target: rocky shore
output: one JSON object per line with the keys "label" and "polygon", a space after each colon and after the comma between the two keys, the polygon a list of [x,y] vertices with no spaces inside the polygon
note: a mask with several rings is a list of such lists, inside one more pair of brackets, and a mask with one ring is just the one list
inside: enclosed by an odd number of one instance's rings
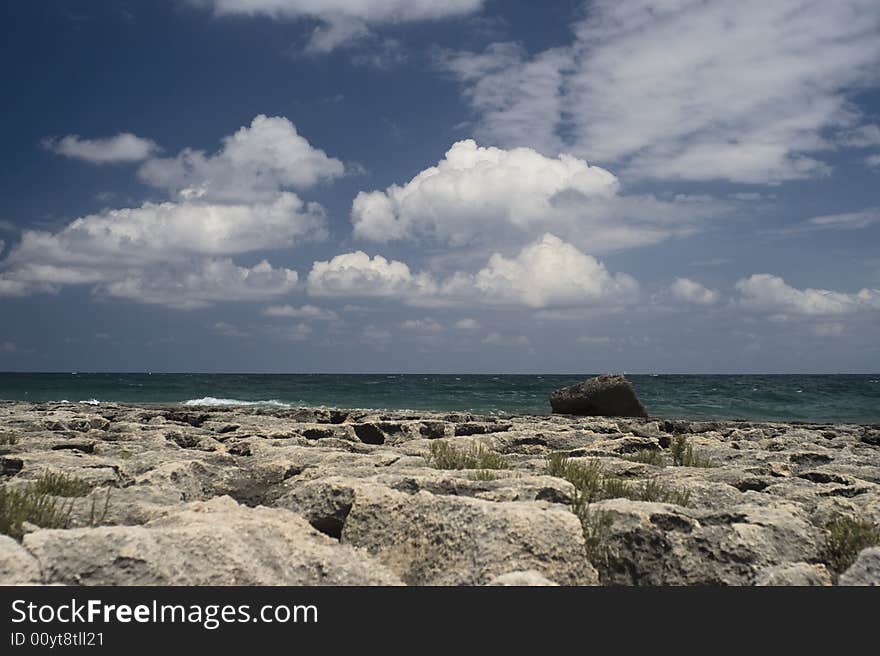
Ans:
{"label": "rocky shore", "polygon": [[3,402],[0,411],[0,528],[0,583],[114,585],[487,585],[815,585],[880,583],[880,549],[873,547],[880,518],[880,426],[681,421],[553,415],[504,417],[449,413],[247,407],[197,408]]}

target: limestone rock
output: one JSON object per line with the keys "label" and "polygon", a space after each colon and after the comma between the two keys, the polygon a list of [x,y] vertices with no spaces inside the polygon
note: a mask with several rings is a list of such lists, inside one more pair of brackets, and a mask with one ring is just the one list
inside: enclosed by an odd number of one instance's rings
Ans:
{"label": "limestone rock", "polygon": [[530,570],[526,571],[519,571],[509,572],[496,577],[486,584],[489,586],[541,587],[554,586],[559,586],[555,582],[551,581],[535,570]]}
{"label": "limestone rock", "polygon": [[399,585],[400,579],[365,553],[343,545],[317,532],[302,518],[286,510],[243,507],[228,497],[218,497],[210,501],[185,504],[140,526],[113,526],[60,530],[40,530],[24,536],[24,545],[43,565],[45,582],[78,585]]}
{"label": "limestone rock", "polygon": [[516,570],[536,570],[546,577],[564,585],[588,585],[597,583],[596,572],[585,558],[582,528],[576,517],[566,509],[541,502],[492,502],[476,499],[434,495],[423,491],[409,495],[377,485],[366,485],[357,490],[354,503],[344,525],[341,542],[364,548],[410,585],[481,585],[502,574]]}
{"label": "limestone rock", "polygon": [[4,535],[0,535],[0,585],[38,584],[42,582],[38,561],[14,539]]}
{"label": "limestone rock", "polygon": [[854,564],[843,573],[839,579],[838,584],[844,586],[880,586],[880,546],[865,549],[860,552]]}

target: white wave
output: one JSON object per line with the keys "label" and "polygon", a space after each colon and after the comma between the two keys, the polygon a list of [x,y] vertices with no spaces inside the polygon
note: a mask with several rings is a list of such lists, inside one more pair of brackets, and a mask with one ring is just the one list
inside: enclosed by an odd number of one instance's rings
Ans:
{"label": "white wave", "polygon": [[275,400],[269,400],[247,401],[236,399],[209,397],[204,397],[196,399],[185,400],[181,405],[188,406],[269,406],[288,407],[290,404]]}
{"label": "white wave", "polygon": [[93,399],[79,401],[80,404],[96,405],[100,405],[101,401],[98,400],[93,398]]}

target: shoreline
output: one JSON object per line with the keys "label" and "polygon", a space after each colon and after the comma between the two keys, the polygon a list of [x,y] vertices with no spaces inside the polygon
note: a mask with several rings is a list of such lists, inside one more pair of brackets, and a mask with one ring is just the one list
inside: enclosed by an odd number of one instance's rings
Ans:
{"label": "shoreline", "polygon": [[[493,583],[584,585],[819,585],[858,582],[847,570],[872,557],[870,526],[880,526],[880,428],[875,424],[588,417],[300,407],[0,402],[0,485],[19,494],[31,494],[55,474],[47,496],[70,512],[46,528],[28,519],[16,539],[0,537],[0,583],[225,585],[483,585]],[[867,542],[844,548],[834,535],[839,522],[866,527]],[[66,487],[83,493],[79,496],[57,496]]]}
{"label": "shoreline", "polygon": [[[314,410],[333,411],[353,413],[416,414],[436,416],[447,415],[466,415],[495,419],[563,417],[586,420],[597,417],[557,414],[549,410],[545,413],[515,412],[500,411],[496,414],[469,409],[432,409],[385,407],[363,407],[340,405],[314,405],[276,401],[249,401],[236,399],[234,403],[209,404],[193,403],[189,400],[174,402],[140,402],[89,400],[77,401],[62,400],[58,401],[26,401],[15,399],[0,399],[0,407],[8,405],[23,405],[34,406],[38,409],[70,406],[74,407],[87,406],[98,408],[161,409],[188,409],[193,411],[226,412],[241,412],[246,413],[250,410],[305,411]],[[650,415],[646,418],[624,417],[619,418],[627,421],[717,423],[727,423],[811,426],[821,427],[846,426],[873,428],[880,427],[880,421],[854,421],[786,419],[760,419],[744,417],[707,418],[682,416]]]}

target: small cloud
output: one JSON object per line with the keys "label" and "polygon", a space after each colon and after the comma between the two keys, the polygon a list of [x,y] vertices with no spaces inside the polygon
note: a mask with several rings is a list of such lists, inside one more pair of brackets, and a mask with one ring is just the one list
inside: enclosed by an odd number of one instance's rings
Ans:
{"label": "small cloud", "polygon": [[310,321],[335,321],[340,318],[334,311],[308,304],[300,307],[296,307],[289,305],[280,305],[270,306],[264,309],[262,314],[271,317],[283,317],[299,319]]}
{"label": "small cloud", "polygon": [[77,135],[68,135],[61,138],[45,138],[42,143],[43,147],[59,155],[95,164],[131,163],[146,160],[160,149],[152,140],[139,137],[131,133],[125,132],[107,138],[85,139]]}
{"label": "small cloud", "polygon": [[444,327],[432,318],[428,317],[422,318],[424,319],[406,320],[400,326],[405,330],[423,333],[439,333],[444,331]]}
{"label": "small cloud", "polygon": [[482,341],[483,344],[498,346],[530,346],[530,340],[525,335],[504,335],[498,332],[490,332]]}
{"label": "small cloud", "polygon": [[687,278],[679,277],[669,286],[668,291],[669,295],[675,300],[684,303],[699,305],[712,305],[716,303],[720,300],[720,295],[718,291],[710,289],[697,282]]}
{"label": "small cloud", "polygon": [[473,332],[480,329],[481,325],[479,322],[474,319],[470,318],[464,318],[455,322],[454,326],[456,330],[464,332]]}
{"label": "small cloud", "polygon": [[583,344],[600,345],[609,344],[613,341],[611,337],[605,336],[601,336],[583,335],[577,338],[577,342]]}

